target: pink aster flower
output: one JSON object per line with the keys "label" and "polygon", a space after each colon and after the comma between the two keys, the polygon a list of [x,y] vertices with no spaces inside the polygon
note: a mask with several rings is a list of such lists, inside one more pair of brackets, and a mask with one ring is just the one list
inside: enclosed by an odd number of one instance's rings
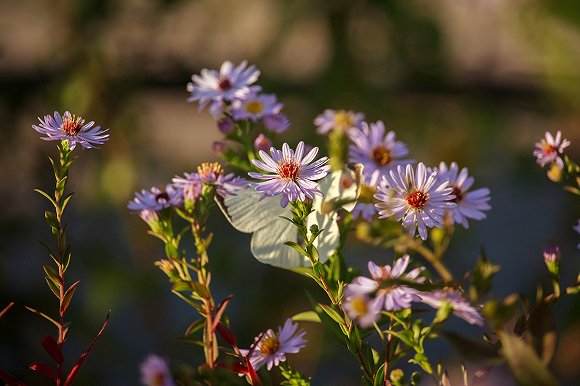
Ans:
{"label": "pink aster flower", "polygon": [[181,205],[182,201],[182,190],[168,184],[164,191],[154,186],[149,190],[144,190],[135,193],[135,198],[129,202],[128,206],[129,210],[141,212],[145,210],[150,210],[158,212],[164,209]]}
{"label": "pink aster flower", "polygon": [[250,87],[258,78],[261,72],[254,65],[248,66],[246,61],[235,67],[231,62],[227,61],[221,65],[220,71],[204,69],[201,71],[201,75],[192,75],[192,81],[187,86],[187,91],[191,93],[187,101],[198,101],[200,109],[206,107],[209,103],[221,105],[223,101],[231,101],[235,99],[242,99],[248,95],[252,90],[259,90],[258,86]]}
{"label": "pink aster flower", "polygon": [[259,155],[262,161],[255,159],[251,161],[255,166],[272,174],[265,174],[254,172],[249,172],[250,177],[266,181],[253,184],[257,191],[262,192],[262,199],[269,196],[282,195],[280,205],[285,208],[289,203],[298,200],[303,201],[307,199],[314,199],[315,195],[322,195],[315,181],[322,179],[329,173],[330,166],[326,164],[328,158],[324,157],[314,161],[319,149],[315,147],[304,156],[304,142],[300,141],[295,151],[291,150],[288,144],[284,143],[281,151],[271,147],[269,156],[265,151],[259,151]]}
{"label": "pink aster flower", "polygon": [[572,143],[569,140],[561,138],[561,133],[559,130],[554,138],[549,132],[545,132],[545,137],[535,144],[536,148],[533,153],[536,158],[537,163],[542,167],[554,161],[561,169],[564,166],[562,158],[560,157],[563,153],[564,149]]}
{"label": "pink aster flower", "polygon": [[173,386],[175,385],[173,381],[166,361],[160,357],[155,355],[149,355],[144,362],[140,365],[141,379],[141,383],[145,386]]}
{"label": "pink aster flower", "polygon": [[298,330],[298,325],[293,323],[291,319],[286,319],[284,326],[279,328],[277,333],[270,329],[255,338],[253,350],[240,350],[243,355],[248,355],[253,368],[257,370],[265,365],[269,371],[273,366],[277,366],[286,360],[286,354],[297,353],[306,346],[306,340],[303,338],[305,334],[305,330]]}
{"label": "pink aster flower", "polygon": [[353,144],[349,146],[349,163],[360,163],[364,165],[364,173],[369,176],[377,170],[382,174],[386,173],[400,165],[405,165],[411,163],[411,160],[402,160],[408,153],[407,146],[403,143],[396,140],[396,134],[392,131],[385,134],[386,129],[382,121],[378,121],[375,123],[370,123],[362,122],[360,128],[353,128],[349,130],[348,134]]}
{"label": "pink aster flower", "polygon": [[101,126],[94,126],[95,122],[93,121],[86,123],[84,119],[76,116],[67,111],[61,116],[56,110],[53,117],[47,114],[42,120],[39,116],[40,126],[32,125],[33,129],[47,137],[40,137],[44,140],[59,140],[57,141],[68,140],[69,147],[72,151],[78,143],[84,148],[95,148],[95,145],[101,145],[109,138],[109,134],[105,134],[109,129],[101,130]]}
{"label": "pink aster flower", "polygon": [[289,118],[283,113],[279,112],[279,113],[271,115],[265,115],[262,119],[262,123],[266,129],[272,132],[277,133],[281,133],[286,131],[290,128],[291,124]]}
{"label": "pink aster flower", "polygon": [[315,118],[314,123],[316,125],[318,134],[326,134],[333,130],[336,130],[346,132],[353,128],[359,128],[364,118],[364,114],[351,111],[326,109],[323,113],[319,115]]}
{"label": "pink aster flower", "polygon": [[452,194],[453,188],[448,186],[448,181],[438,183],[436,170],[428,176],[426,167],[423,163],[419,163],[415,172],[412,166],[408,165],[404,168],[400,166],[383,176],[386,182],[386,186],[378,186],[378,192],[374,197],[380,202],[375,205],[380,209],[378,218],[384,218],[392,216],[398,221],[402,221],[403,226],[414,236],[416,229],[424,241],[427,237],[427,227],[440,227],[443,223],[443,215],[445,210],[451,210],[458,205],[451,201],[456,197]]}
{"label": "pink aster flower", "polygon": [[443,303],[449,303],[453,310],[454,315],[468,322],[468,323],[483,326],[484,322],[483,318],[478,310],[473,306],[458,292],[450,289],[445,289],[441,290],[437,290],[432,292],[425,292],[419,293],[420,301],[436,309],[442,308]]}
{"label": "pink aster flower", "polygon": [[284,104],[278,102],[276,96],[273,94],[265,94],[253,93],[242,99],[237,99],[232,102],[231,107],[231,114],[235,120],[242,120],[249,119],[253,121],[257,121],[265,116],[274,115],[280,112]]}
{"label": "pink aster flower", "polygon": [[448,181],[448,186],[452,188],[452,193],[456,197],[450,202],[457,203],[456,207],[449,209],[454,223],[460,223],[467,229],[469,226],[467,219],[481,220],[487,217],[483,211],[491,209],[489,204],[490,198],[490,192],[488,188],[482,188],[469,192],[468,191],[473,184],[474,178],[468,176],[468,168],[463,168],[460,172],[458,166],[454,161],[449,167],[443,162],[441,162],[438,171],[438,182]]}
{"label": "pink aster flower", "polygon": [[197,192],[197,198],[201,194],[202,184],[215,186],[217,194],[222,197],[229,195],[234,195],[235,191],[248,185],[245,179],[236,176],[232,173],[226,174],[219,163],[202,163],[197,169],[197,173],[184,173],[184,177],[177,176],[173,178],[172,182],[176,188],[182,190],[186,194],[190,191],[194,193]]}
{"label": "pink aster flower", "polygon": [[345,295],[348,300],[351,296],[362,295],[375,294],[372,308],[380,310],[384,309],[388,311],[395,310],[399,310],[411,307],[411,303],[421,299],[417,296],[418,291],[410,287],[400,284],[388,283],[387,280],[399,279],[422,283],[425,279],[419,276],[423,269],[417,268],[405,273],[409,263],[409,255],[406,255],[401,258],[397,259],[392,267],[390,265],[380,266],[371,261],[367,265],[372,278],[361,276],[355,278],[345,289]]}
{"label": "pink aster flower", "polygon": [[358,325],[364,328],[367,328],[373,325],[380,317],[380,313],[381,309],[375,300],[370,298],[365,294],[352,294],[346,298],[342,306],[352,320],[356,321]]}

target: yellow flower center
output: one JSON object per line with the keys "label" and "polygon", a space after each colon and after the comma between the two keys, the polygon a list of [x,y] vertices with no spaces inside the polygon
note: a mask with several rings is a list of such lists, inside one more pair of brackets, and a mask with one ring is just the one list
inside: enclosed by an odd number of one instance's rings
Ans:
{"label": "yellow flower center", "polygon": [[364,184],[361,188],[359,197],[359,201],[365,203],[373,203],[374,201],[374,195],[376,192],[376,188],[372,187],[368,185]]}
{"label": "yellow flower center", "polygon": [[275,334],[262,339],[260,346],[260,352],[266,355],[272,355],[276,353],[280,346],[280,343],[277,334]]}
{"label": "yellow flower center", "polygon": [[368,307],[366,302],[364,298],[360,297],[355,297],[351,302],[351,306],[354,311],[357,315],[365,315],[368,311]]}
{"label": "yellow flower center", "polygon": [[372,157],[379,165],[384,166],[388,164],[391,160],[391,155],[389,151],[384,146],[380,145],[379,146],[373,149]]}
{"label": "yellow flower center", "polygon": [[85,122],[85,120],[80,117],[76,117],[75,115],[66,116],[60,129],[67,135],[72,136],[76,136]]}
{"label": "yellow flower center", "polygon": [[349,113],[343,110],[338,110],[335,114],[334,118],[335,128],[339,130],[345,130],[353,126],[354,124],[354,120],[352,114]]}
{"label": "yellow flower center", "polygon": [[249,113],[254,114],[258,114],[263,112],[264,110],[264,105],[259,101],[251,101],[246,104],[246,111]]}
{"label": "yellow flower center", "polygon": [[218,176],[222,174],[223,174],[223,170],[222,166],[218,163],[216,162],[212,162],[214,163],[202,163],[197,169],[198,173],[201,177],[205,179],[209,178],[212,173],[217,177]]}

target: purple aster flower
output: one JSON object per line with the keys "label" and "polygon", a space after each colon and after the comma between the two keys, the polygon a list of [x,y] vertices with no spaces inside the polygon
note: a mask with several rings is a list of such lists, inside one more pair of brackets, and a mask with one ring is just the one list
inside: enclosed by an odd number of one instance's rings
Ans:
{"label": "purple aster flower", "polygon": [[289,203],[298,200],[303,201],[307,199],[314,199],[314,195],[323,195],[317,187],[316,181],[321,179],[327,175],[330,169],[330,165],[325,165],[329,158],[324,157],[312,162],[318,153],[319,148],[315,147],[304,156],[304,142],[300,141],[295,151],[291,150],[288,144],[284,143],[281,151],[271,147],[269,156],[265,151],[259,151],[259,155],[262,161],[255,159],[251,161],[255,166],[272,174],[265,174],[253,172],[248,173],[251,177],[266,181],[253,184],[257,191],[262,192],[261,199],[270,196],[282,195],[280,205],[285,208]]}
{"label": "purple aster flower", "polygon": [[273,94],[265,94],[253,93],[242,99],[236,99],[232,101],[231,108],[231,114],[235,120],[240,120],[249,119],[255,121],[265,116],[274,115],[280,112],[284,104],[278,102],[276,96]]}
{"label": "purple aster flower", "polygon": [[467,219],[482,220],[487,216],[482,211],[492,209],[488,203],[490,199],[490,192],[488,188],[481,188],[468,193],[468,191],[473,184],[474,178],[468,176],[468,168],[463,168],[460,172],[458,166],[454,161],[449,167],[443,162],[441,162],[438,170],[438,182],[448,181],[448,186],[452,188],[452,193],[456,197],[450,201],[457,204],[457,206],[449,210],[454,223],[460,223],[467,229],[469,226]]}
{"label": "purple aster flower", "polygon": [[535,144],[536,148],[533,153],[536,158],[537,163],[542,167],[554,161],[561,169],[564,166],[562,158],[559,156],[563,154],[563,150],[571,144],[569,140],[561,138],[561,133],[559,130],[554,138],[549,132],[545,132],[545,137]]}
{"label": "purple aster flower", "polygon": [[349,137],[353,143],[349,148],[349,163],[360,163],[364,165],[364,173],[369,176],[377,170],[382,174],[386,173],[399,165],[405,165],[411,163],[411,160],[400,160],[409,153],[407,147],[404,143],[395,140],[396,134],[392,131],[385,134],[385,127],[382,121],[378,121],[375,123],[362,122],[360,128],[352,128],[348,133]]}
{"label": "purple aster flower", "polygon": [[278,113],[273,115],[266,115],[262,118],[262,122],[265,128],[271,132],[280,133],[287,131],[290,127],[290,120],[284,113]]}
{"label": "purple aster flower", "polygon": [[259,87],[249,87],[258,79],[260,72],[254,65],[248,66],[246,61],[235,67],[231,62],[227,61],[221,65],[220,71],[204,69],[201,71],[201,75],[192,75],[192,81],[187,86],[187,91],[191,93],[187,101],[198,101],[200,110],[210,103],[215,104],[220,104],[224,101],[231,101],[235,99],[243,99],[253,90],[259,90]]}
{"label": "purple aster flower", "polygon": [[401,279],[421,283],[425,280],[419,276],[422,271],[419,267],[405,274],[409,262],[409,255],[406,255],[401,258],[396,260],[392,267],[388,265],[380,266],[369,260],[368,268],[372,278],[361,276],[355,278],[345,289],[345,295],[347,299],[354,295],[366,295],[375,293],[374,304],[372,307],[379,310],[384,309],[388,311],[395,310],[399,310],[410,307],[412,303],[421,299],[416,295],[419,291],[404,285],[389,283],[384,283],[391,279]]}
{"label": "purple aster flower", "polygon": [[72,151],[78,143],[84,148],[93,148],[97,145],[101,145],[109,138],[109,134],[105,134],[109,129],[101,130],[101,126],[94,126],[95,122],[93,121],[86,123],[84,119],[76,116],[67,111],[61,116],[56,110],[53,117],[49,115],[44,116],[44,119],[38,118],[40,122],[39,126],[33,125],[34,130],[46,136],[40,138],[44,140],[59,140],[57,141],[68,140],[69,147]]}
{"label": "purple aster flower", "polygon": [[262,133],[260,133],[256,139],[254,141],[254,148],[259,151],[265,151],[271,147],[272,145],[272,141]]}
{"label": "purple aster flower", "polygon": [[374,299],[370,299],[366,294],[352,294],[351,296],[347,297],[342,306],[352,320],[356,321],[361,327],[366,328],[372,326],[380,317],[381,308],[377,306],[378,304]]}
{"label": "purple aster flower", "polygon": [[219,163],[202,163],[197,169],[197,173],[184,173],[184,177],[175,176],[172,181],[176,188],[183,190],[184,194],[188,192],[197,192],[197,196],[192,196],[193,201],[200,196],[203,183],[204,184],[216,186],[216,191],[219,196],[224,197],[227,195],[234,195],[235,191],[243,187],[247,186],[247,181],[240,177],[235,176],[233,173],[225,174],[223,169]]}
{"label": "purple aster flower", "polygon": [[175,385],[173,381],[166,361],[160,357],[155,355],[149,355],[144,362],[140,365],[141,379],[142,384],[146,386],[173,386]]}
{"label": "purple aster flower", "polygon": [[286,354],[292,353],[298,353],[302,348],[306,346],[306,340],[303,338],[305,334],[305,330],[298,330],[298,325],[293,323],[291,319],[286,319],[284,326],[279,328],[277,334],[271,329],[255,338],[253,350],[240,350],[243,355],[250,355],[249,359],[254,369],[257,370],[265,365],[269,371],[273,366],[277,366],[286,360]]}
{"label": "purple aster flower", "polygon": [[141,212],[145,210],[151,210],[157,212],[161,211],[163,209],[178,206],[182,203],[182,190],[177,188],[172,185],[168,184],[164,191],[156,187],[152,187],[150,191],[144,190],[135,193],[135,198],[129,202],[128,206],[129,210]]}
{"label": "purple aster flower", "polygon": [[402,221],[403,226],[414,236],[416,228],[424,241],[427,237],[427,227],[442,227],[444,210],[454,209],[458,205],[451,201],[456,197],[452,193],[452,188],[448,186],[448,181],[438,183],[436,170],[428,176],[426,166],[419,162],[416,173],[411,165],[397,167],[396,171],[392,170],[382,177],[386,182],[386,186],[378,185],[378,192],[374,197],[380,202],[375,205],[380,209],[379,218],[394,216],[398,221]]}
{"label": "purple aster flower", "polygon": [[379,171],[377,170],[369,176],[363,174],[363,179],[364,179],[358,199],[352,212],[354,220],[360,217],[367,221],[372,221],[374,216],[379,212],[375,205],[374,194],[376,193],[378,183],[385,184]]}
{"label": "purple aster flower", "polygon": [[484,322],[483,318],[477,309],[470,304],[468,300],[464,298],[461,294],[456,291],[449,289],[444,289],[442,290],[438,290],[431,292],[423,292],[419,293],[420,301],[436,309],[441,308],[444,302],[450,304],[453,309],[453,314],[471,324],[475,324],[483,327]]}
{"label": "purple aster flower", "polygon": [[333,130],[336,130],[346,132],[353,128],[359,128],[364,118],[364,114],[351,111],[326,109],[323,113],[319,115],[315,118],[314,123],[317,127],[317,134],[326,134]]}

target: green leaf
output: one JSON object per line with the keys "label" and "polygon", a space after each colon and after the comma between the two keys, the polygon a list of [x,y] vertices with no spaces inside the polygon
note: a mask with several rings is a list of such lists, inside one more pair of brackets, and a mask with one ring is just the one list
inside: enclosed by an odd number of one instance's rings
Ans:
{"label": "green leaf", "polygon": [[74,294],[74,293],[80,282],[80,280],[78,280],[69,287],[66,291],[61,305],[60,308],[61,313],[65,313],[68,308]]}
{"label": "green leaf", "polygon": [[61,200],[62,204],[61,205],[61,212],[65,212],[64,211],[68,203],[74,194],[74,192],[71,192],[64,196]]}
{"label": "green leaf", "polygon": [[190,324],[186,330],[184,334],[186,336],[192,335],[195,332],[203,328],[205,321],[205,319],[198,319]]}
{"label": "green leaf", "polygon": [[50,227],[56,229],[60,229],[60,225],[57,218],[55,213],[49,211],[45,211],[44,215],[47,223]]}
{"label": "green leaf", "polygon": [[384,375],[385,363],[383,363],[379,368],[376,373],[375,372],[373,386],[384,386],[385,384]]}
{"label": "green leaf", "polygon": [[309,255],[300,245],[295,242],[289,241],[288,241],[284,243],[284,244],[292,248],[298,252],[300,254],[306,257],[309,257]]}
{"label": "green leaf", "polygon": [[515,377],[522,386],[558,386],[557,381],[545,366],[532,347],[520,338],[504,331],[500,331],[498,334],[502,342],[502,348],[501,352],[507,362]]}
{"label": "green leaf", "polygon": [[320,317],[318,315],[315,311],[304,311],[306,312],[302,312],[295,315],[291,318],[294,322],[302,321],[311,322],[321,323]]}
{"label": "green leaf", "polygon": [[192,281],[190,285],[194,288],[193,289],[197,294],[199,296],[202,298],[207,298],[211,297],[208,288],[204,285],[198,282]]}
{"label": "green leaf", "polygon": [[43,191],[39,189],[34,189],[34,191],[42,195],[49,200],[56,210],[58,207],[56,203],[52,197],[50,197],[50,195]]}
{"label": "green leaf", "polygon": [[329,316],[338,323],[340,324],[344,324],[345,322],[343,317],[335,310],[331,307],[322,303],[319,303],[319,305],[324,311]]}

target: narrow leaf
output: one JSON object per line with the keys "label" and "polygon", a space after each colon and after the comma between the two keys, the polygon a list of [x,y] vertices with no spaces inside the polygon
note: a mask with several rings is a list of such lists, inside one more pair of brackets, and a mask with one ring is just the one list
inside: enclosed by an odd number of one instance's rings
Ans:
{"label": "narrow leaf", "polygon": [[77,287],[80,282],[80,280],[72,284],[66,291],[62,302],[60,308],[61,313],[65,313],[68,308],[73,296],[75,291]]}
{"label": "narrow leaf", "polygon": [[188,336],[192,334],[202,328],[205,322],[205,319],[198,319],[190,324],[183,335]]}
{"label": "narrow leaf", "polygon": [[229,344],[229,345],[233,347],[237,346],[237,340],[231,329],[221,322],[219,322],[216,327],[215,329],[225,342]]}
{"label": "narrow leaf", "polygon": [[316,312],[314,311],[306,311],[297,314],[292,317],[292,320],[295,322],[301,321],[314,322],[320,323],[321,322],[320,318]]}
{"label": "narrow leaf", "polygon": [[343,317],[338,314],[338,312],[331,307],[322,303],[319,303],[319,305],[326,313],[329,316],[338,323],[341,324],[345,323]]}
{"label": "narrow leaf", "polygon": [[61,326],[57,321],[42,312],[30,307],[26,306],[25,307],[25,308],[34,313],[41,316],[51,322],[58,328],[62,327]]}
{"label": "narrow leaf", "polygon": [[57,283],[54,282],[53,279],[47,276],[45,276],[45,279],[50,289],[56,297],[60,299],[60,288]]}
{"label": "narrow leaf", "polygon": [[10,302],[1,312],[0,310],[0,318],[1,318],[14,306],[14,302]]}
{"label": "narrow leaf", "polygon": [[545,366],[532,347],[520,338],[504,331],[500,331],[498,334],[502,342],[502,354],[506,359],[514,375],[520,384],[524,386],[555,386],[559,384]]}
{"label": "narrow leaf", "polygon": [[57,379],[57,375],[53,368],[46,364],[41,362],[37,362],[30,365],[29,366],[30,369],[34,371],[38,372],[52,379],[52,380],[56,380]]}
{"label": "narrow leaf", "polygon": [[42,195],[50,201],[53,206],[54,206],[56,210],[58,207],[56,203],[52,197],[45,192],[39,189],[34,189],[34,191]]}
{"label": "narrow leaf", "polygon": [[233,295],[229,295],[223,300],[218,304],[212,324],[212,332],[215,331],[217,325],[220,321],[223,314],[224,313],[227,306],[233,297]]}
{"label": "narrow leaf", "polygon": [[92,349],[100,336],[101,336],[109,322],[110,312],[109,312],[106,317],[105,321],[100,330],[88,347],[81,355],[71,370],[63,386],[71,386],[81,366]]}
{"label": "narrow leaf", "polygon": [[9,386],[27,386],[26,384],[0,369],[0,379],[2,379]]}
{"label": "narrow leaf", "polygon": [[60,347],[56,341],[52,336],[46,336],[42,339],[41,343],[43,347],[51,357],[57,364],[62,364],[64,361],[64,357],[62,351]]}
{"label": "narrow leaf", "polygon": [[309,257],[308,253],[299,245],[296,242],[288,241],[284,243],[284,244],[292,248],[298,252],[300,254],[306,257]]}
{"label": "narrow leaf", "polygon": [[47,223],[49,226],[55,229],[59,229],[60,226],[55,214],[56,213],[54,213],[50,211],[45,211],[44,215]]}

